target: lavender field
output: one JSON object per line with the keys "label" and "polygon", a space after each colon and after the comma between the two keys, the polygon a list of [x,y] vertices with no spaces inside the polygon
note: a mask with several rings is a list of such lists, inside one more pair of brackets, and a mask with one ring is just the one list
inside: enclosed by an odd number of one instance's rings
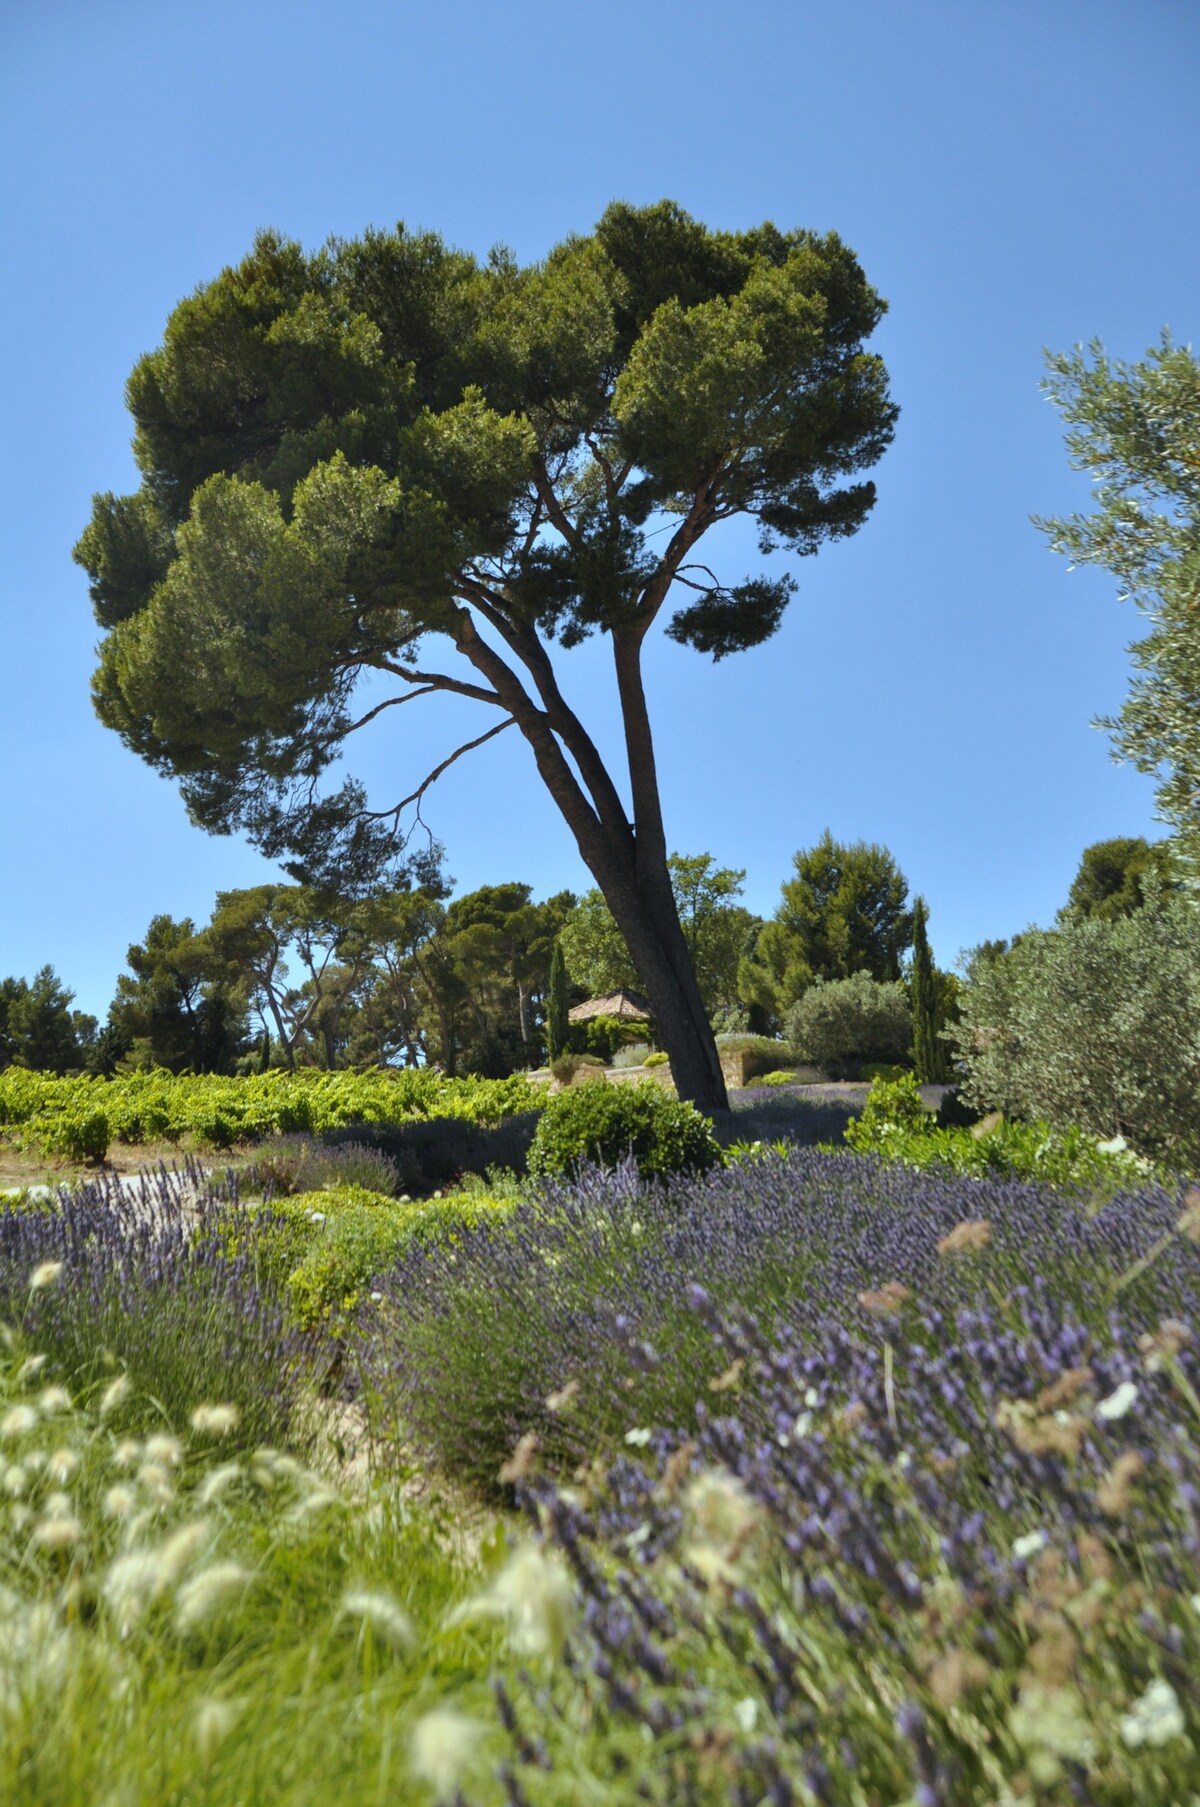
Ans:
{"label": "lavender field", "polygon": [[262,1207],[242,1179],[161,1175],[136,1198],[104,1182],[0,1212],[0,1488],[0,1734],[8,1800],[33,1801],[345,1801],[835,1803],[1193,1802],[1200,1794],[1194,1678],[1200,1651],[1200,1194],[1183,1182],[1110,1196],[932,1172],[845,1153],[757,1147],[706,1175],[648,1183],[629,1165],[539,1183],[475,1181],[343,1306],[303,1333],[267,1252],[271,1235],[325,1234],[339,1207],[337,1186]]}

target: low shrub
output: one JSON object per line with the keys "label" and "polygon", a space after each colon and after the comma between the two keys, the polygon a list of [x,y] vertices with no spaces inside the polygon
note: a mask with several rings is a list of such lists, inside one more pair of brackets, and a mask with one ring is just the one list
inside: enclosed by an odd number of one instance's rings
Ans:
{"label": "low shrub", "polygon": [[528,1157],[528,1171],[536,1177],[555,1174],[587,1162],[613,1167],[631,1156],[643,1177],[659,1177],[687,1170],[703,1171],[720,1163],[720,1151],[708,1121],[689,1104],[671,1097],[651,1081],[631,1085],[590,1085],[565,1092],[550,1101],[537,1127]]}
{"label": "low shrub", "polygon": [[111,1139],[110,1123],[107,1113],[100,1107],[75,1111],[63,1111],[50,1119],[41,1139],[44,1151],[72,1162],[98,1165],[104,1161]]}
{"label": "low shrub", "polygon": [[669,1057],[665,1051],[659,1050],[653,1050],[645,1056],[643,1063],[645,1067],[658,1067],[668,1063]]}
{"label": "low shrub", "polygon": [[863,971],[841,981],[816,980],[789,1009],[786,1015],[787,1036],[796,1060],[809,1060],[837,1078],[852,1077],[867,1062],[895,1063],[907,1053],[912,1039],[911,1011],[902,984],[876,981]]}
{"label": "low shrub", "polygon": [[409,1246],[453,1245],[466,1230],[483,1221],[499,1221],[513,1209],[513,1199],[479,1187],[464,1193],[418,1201],[396,1200],[360,1187],[342,1185],[224,1214],[221,1230],[230,1253],[250,1248],[261,1270],[287,1299],[290,1316],[300,1331],[311,1332],[353,1313],[372,1280],[395,1262]]}
{"label": "low shrub", "polygon": [[456,1185],[462,1175],[483,1174],[495,1167],[524,1173],[528,1151],[545,1097],[540,1093],[538,1112],[526,1111],[493,1124],[481,1124],[450,1116],[411,1120],[400,1124],[364,1124],[327,1132],[322,1139],[325,1147],[351,1144],[380,1152],[399,1167],[400,1190],[415,1196]]}
{"label": "low shrub", "polygon": [[389,1197],[418,1189],[421,1171],[414,1154],[401,1161],[361,1142],[321,1143],[311,1136],[289,1135],[262,1145],[240,1171],[242,1193],[247,1196],[256,1191],[268,1199],[289,1196],[336,1186],[358,1186]]}
{"label": "low shrub", "polygon": [[799,1083],[795,1069],[790,1067],[758,1074],[746,1081],[747,1089],[753,1089],[763,1087],[793,1086]]}
{"label": "low shrub", "polygon": [[866,1062],[860,1068],[858,1077],[869,1083],[880,1081],[891,1081],[901,1079],[913,1071],[903,1064],[892,1062]]}
{"label": "low shrub", "polygon": [[935,1116],[924,1107],[913,1075],[893,1081],[877,1081],[870,1090],[861,1116],[845,1128],[845,1143],[859,1154],[874,1154],[915,1167],[942,1167],[957,1175],[981,1177],[993,1175],[1083,1191],[1094,1197],[1145,1183],[1154,1176],[1150,1163],[1130,1150],[1120,1137],[1104,1141],[1077,1128],[1056,1131],[1044,1123],[1008,1123],[997,1113],[993,1121],[968,1128],[939,1128]]}
{"label": "low shrub", "polygon": [[610,1063],[613,1068],[621,1069],[636,1068],[644,1065],[651,1050],[645,1041],[637,1041],[614,1050]]}

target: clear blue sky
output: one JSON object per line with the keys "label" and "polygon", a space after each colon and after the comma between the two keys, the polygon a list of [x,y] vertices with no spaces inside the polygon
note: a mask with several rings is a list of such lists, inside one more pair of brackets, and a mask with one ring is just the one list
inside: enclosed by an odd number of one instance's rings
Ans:
{"label": "clear blue sky", "polygon": [[[273,870],[249,846],[192,829],[177,795],[93,719],[88,690],[96,632],[72,548],[96,490],[135,488],[122,385],[180,297],[246,253],[256,227],[273,225],[308,246],[402,218],[481,254],[500,239],[527,260],[593,222],[610,199],[675,198],[709,225],[736,228],[762,220],[841,233],[892,307],[877,337],[902,413],[872,518],[852,541],[797,563],[800,591],[774,641],[718,666],[666,642],[649,659],[670,844],[748,869],[745,902],[769,915],[794,852],[821,835],[884,841],[930,904],[934,952],[948,964],[962,947],[1053,918],[1087,843],[1118,834],[1156,834],[1152,780],[1115,765],[1092,717],[1121,707],[1138,620],[1100,573],[1066,571],[1028,520],[1083,504],[1087,482],[1068,471],[1056,412],[1040,397],[1041,351],[1100,336],[1114,355],[1137,358],[1165,326],[1192,341],[1200,302],[1200,9],[1195,0],[821,0],[750,0],[720,10],[699,0],[466,2],[279,0],[8,0],[0,12],[0,108],[8,274],[2,288],[4,708],[0,709],[0,977],[52,963],[84,1007],[103,1016],[126,950],[159,911],[206,920],[217,890],[258,882]],[[507,737],[451,771],[426,806],[460,890],[517,877],[542,894],[590,882],[519,741]],[[379,803],[393,801],[452,747],[462,720],[448,707],[364,747],[361,769]],[[614,754],[614,707],[602,645],[566,656],[564,684]],[[727,547],[733,582],[755,567],[751,545]]]}

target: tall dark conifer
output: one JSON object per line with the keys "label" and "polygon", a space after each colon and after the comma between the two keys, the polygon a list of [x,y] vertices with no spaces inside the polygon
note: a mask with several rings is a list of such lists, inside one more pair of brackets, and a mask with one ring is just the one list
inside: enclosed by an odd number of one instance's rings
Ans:
{"label": "tall dark conifer", "polygon": [[915,900],[913,915],[913,961],[910,978],[910,984],[916,1078],[922,1084],[944,1082],[947,1073],[945,1046],[938,1038],[938,1001],[934,965],[927,934],[928,908],[923,897]]}
{"label": "tall dark conifer", "polygon": [[568,983],[565,962],[560,943],[556,939],[552,951],[550,967],[546,1019],[546,1031],[548,1059],[553,1062],[566,1050],[568,1033]]}

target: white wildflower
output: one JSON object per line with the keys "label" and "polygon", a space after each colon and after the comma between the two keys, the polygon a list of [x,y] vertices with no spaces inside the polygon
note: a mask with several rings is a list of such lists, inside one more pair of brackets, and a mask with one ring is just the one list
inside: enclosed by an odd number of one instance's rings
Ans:
{"label": "white wildflower", "polygon": [[190,1418],[191,1426],[197,1433],[217,1437],[224,1437],[237,1429],[241,1419],[240,1409],[235,1404],[201,1404],[194,1409]]}
{"label": "white wildflower", "polygon": [[1012,1547],[1014,1556],[1021,1561],[1026,1561],[1047,1547],[1049,1540],[1045,1531],[1040,1528],[1016,1538]]}
{"label": "white wildflower", "polygon": [[51,1260],[39,1264],[30,1275],[29,1286],[30,1292],[38,1291],[55,1283],[63,1271],[64,1265],[62,1261]]}
{"label": "white wildflower", "polygon": [[1185,1733],[1186,1723],[1178,1698],[1169,1682],[1160,1678],[1151,1683],[1129,1713],[1121,1718],[1120,1729],[1122,1738],[1129,1747],[1136,1748],[1142,1745],[1160,1746]]}
{"label": "white wildflower", "polygon": [[1020,1690],[1017,1703],[1009,1713],[1009,1729],[1019,1745],[1035,1756],[1042,1754],[1054,1761],[1034,1766],[1036,1775],[1048,1785],[1058,1773],[1057,1759],[1063,1758],[1080,1763],[1090,1763],[1097,1752],[1092,1726],[1085,1715],[1081,1696],[1074,1687],[1051,1687],[1032,1681]]}
{"label": "white wildflower", "polygon": [[748,1735],[753,1733],[757,1726],[759,1708],[758,1701],[753,1697],[745,1697],[735,1703],[733,1710],[734,1716],[741,1729]]}
{"label": "white wildflower", "polygon": [[0,1435],[7,1437],[19,1437],[34,1429],[39,1421],[39,1412],[32,1404],[21,1403],[11,1407],[0,1421]]}
{"label": "white wildflower", "polygon": [[369,1626],[375,1635],[396,1650],[409,1650],[416,1641],[412,1622],[400,1606],[386,1592],[352,1588],[343,1595],[338,1616],[358,1620],[362,1627]]}
{"label": "white wildflower", "polygon": [[635,1428],[625,1433],[624,1441],[627,1445],[635,1447],[646,1447],[651,1442],[652,1432],[646,1428]]}
{"label": "white wildflower", "polygon": [[455,1792],[471,1763],[482,1733],[479,1723],[449,1708],[440,1708],[425,1714],[414,1726],[410,1744],[410,1766],[415,1778],[430,1784],[439,1797],[448,1797]]}
{"label": "white wildflower", "polygon": [[192,1630],[202,1624],[234,1594],[242,1592],[251,1578],[250,1573],[235,1562],[226,1561],[213,1564],[197,1573],[179,1588],[176,1600],[176,1625],[182,1631]]}
{"label": "white wildflower", "polygon": [[820,1403],[820,1394],[814,1387],[810,1386],[805,1390],[803,1398],[804,1405],[809,1408],[816,1408]]}
{"label": "white wildflower", "polygon": [[110,1383],[101,1397],[99,1409],[101,1417],[107,1416],[124,1402],[131,1390],[131,1384],[127,1376],[123,1374]]}
{"label": "white wildflower", "polygon": [[371,1302],[378,1304],[382,1303],[384,1296],[382,1292],[378,1291],[373,1291],[370,1295]]}
{"label": "white wildflower", "polygon": [[1138,1387],[1131,1381],[1127,1380],[1120,1383],[1113,1393],[1098,1403],[1095,1409],[1097,1417],[1111,1422],[1124,1418],[1138,1399]]}
{"label": "white wildflower", "polygon": [[326,1213],[314,1210],[310,1215],[310,1221],[316,1225],[320,1225],[326,1222]]}
{"label": "white wildflower", "polygon": [[793,1436],[802,1439],[808,1436],[812,1428],[813,1422],[813,1413],[809,1410],[805,1410],[798,1415],[793,1425]]}
{"label": "white wildflower", "polygon": [[1124,1152],[1128,1145],[1124,1137],[1119,1134],[1105,1141],[1097,1141],[1097,1151],[1106,1154],[1114,1154]]}

